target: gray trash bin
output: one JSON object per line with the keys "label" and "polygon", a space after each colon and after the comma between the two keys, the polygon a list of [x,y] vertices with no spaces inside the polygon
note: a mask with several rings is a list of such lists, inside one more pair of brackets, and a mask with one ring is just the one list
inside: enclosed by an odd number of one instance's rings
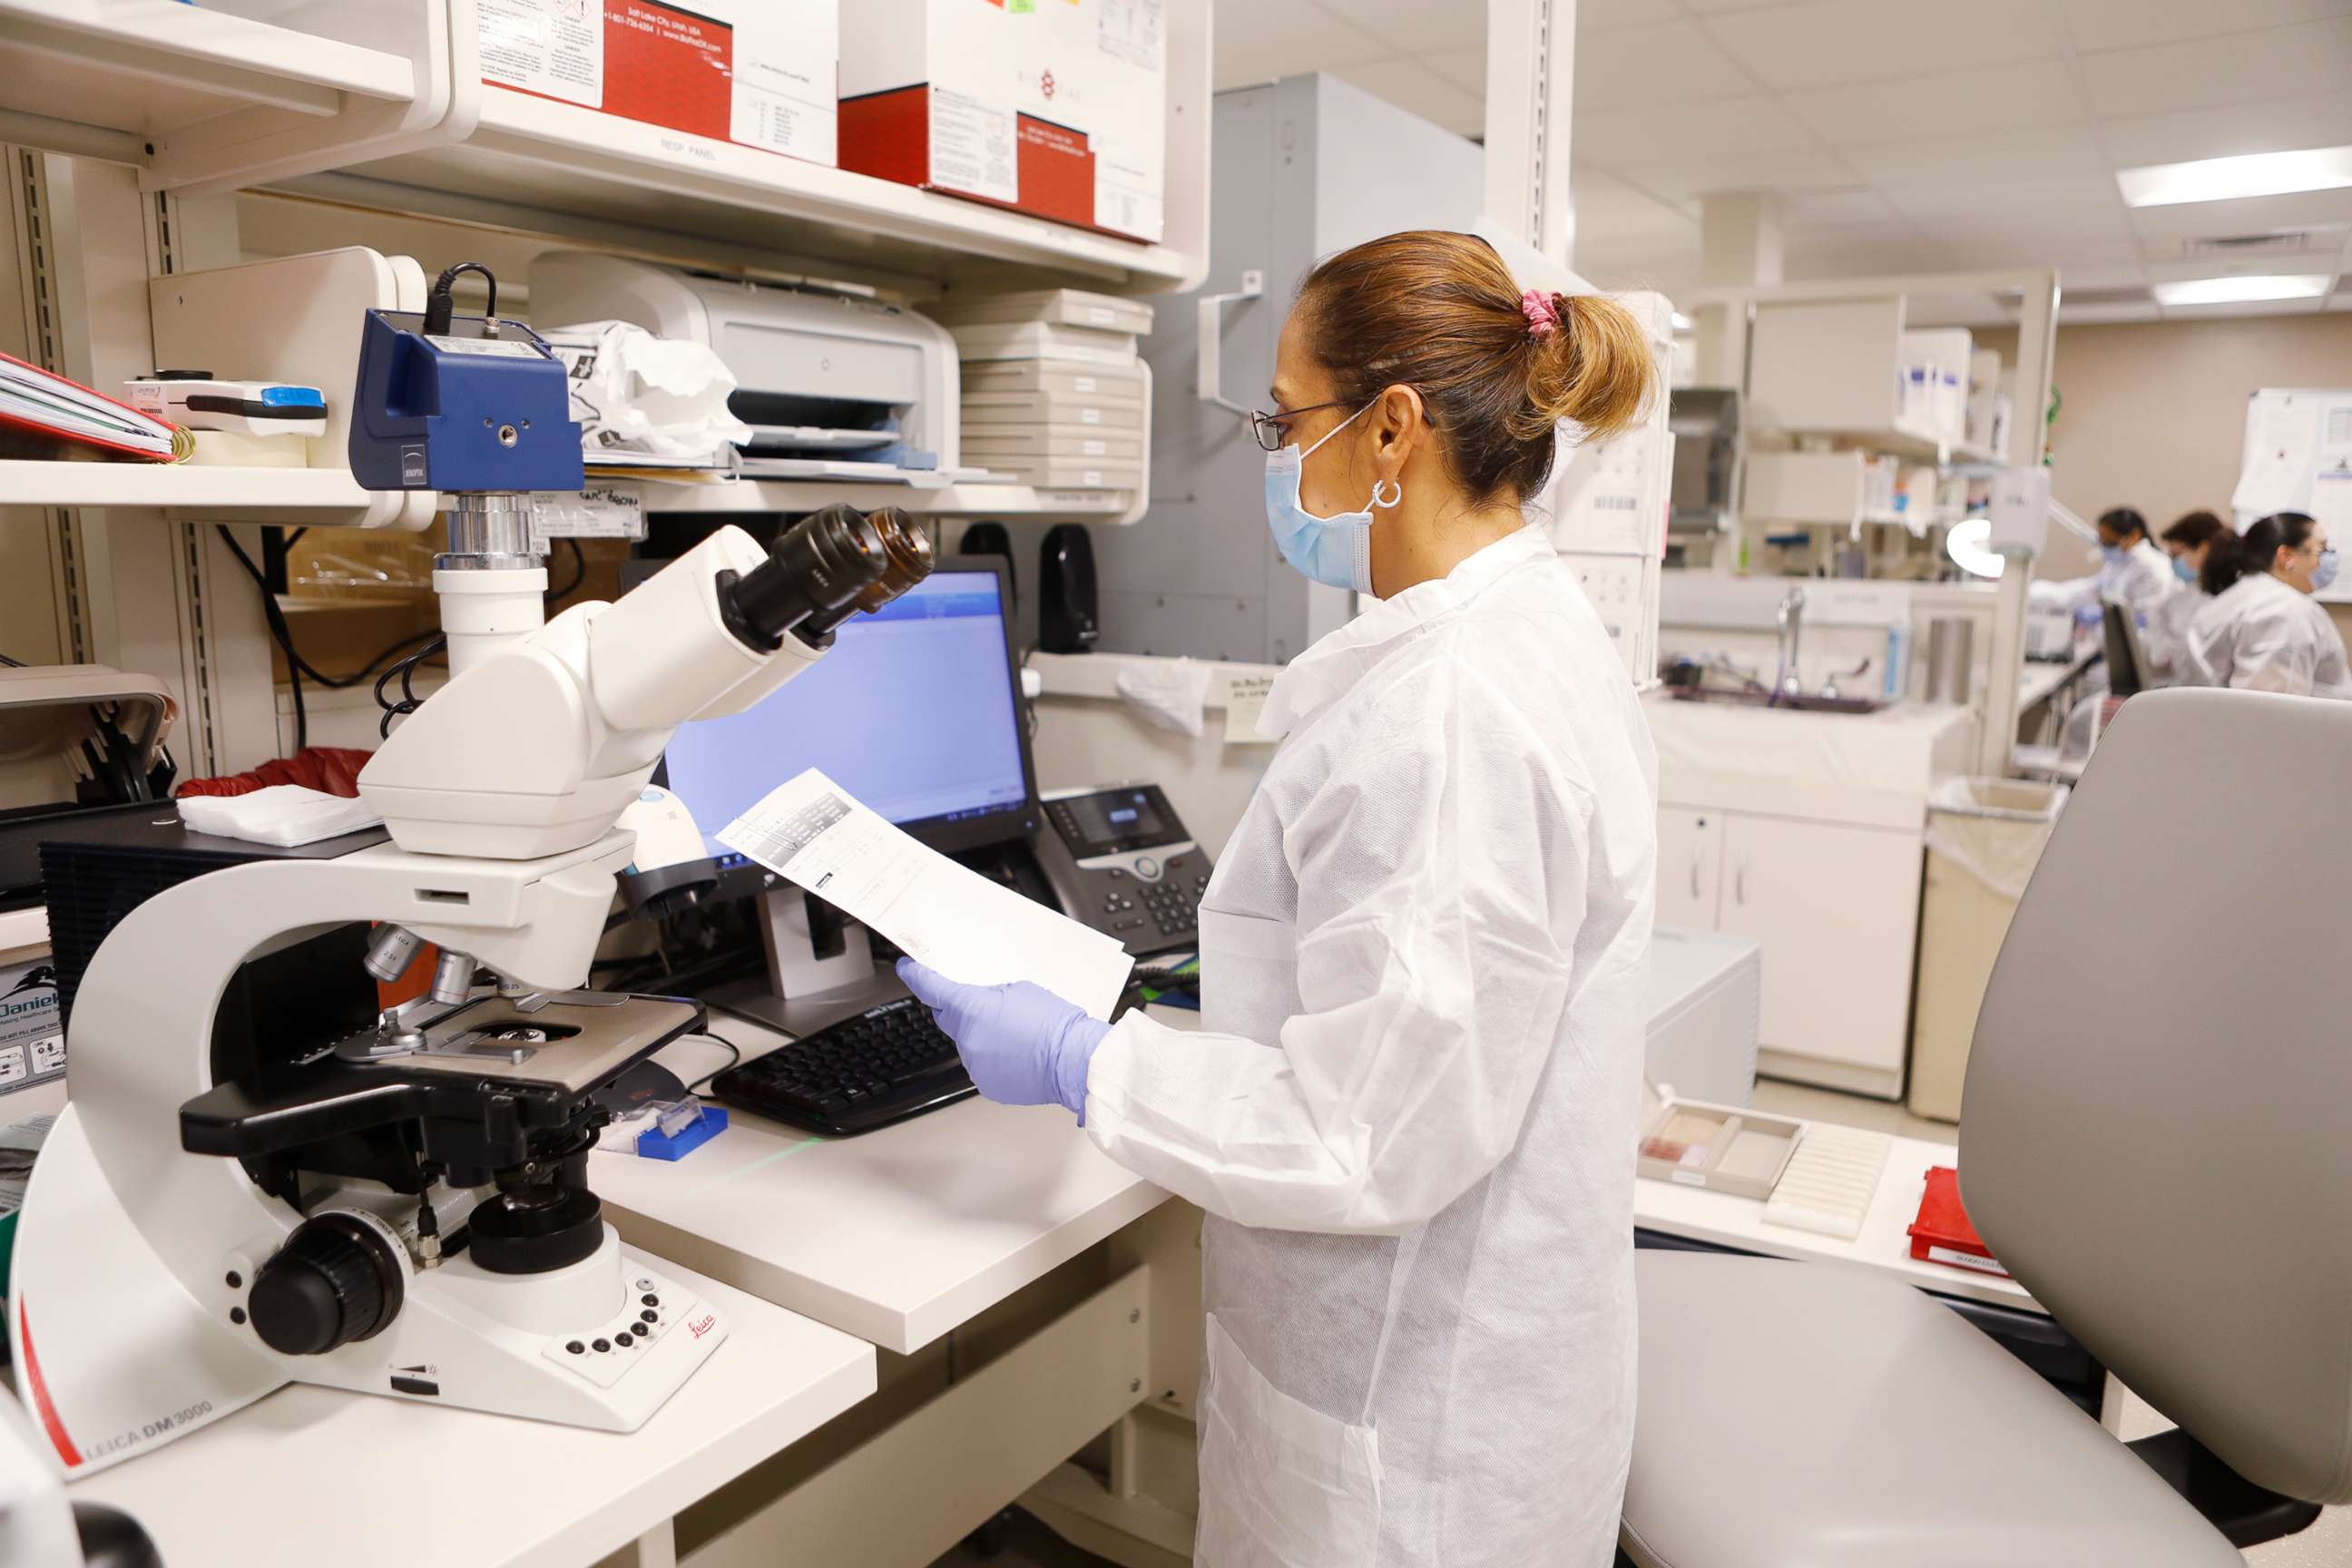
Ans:
{"label": "gray trash bin", "polygon": [[1930,801],[1908,1103],[1916,1115],[1958,1122],[1968,1058],[1979,1005],[2000,945],[2029,879],[2069,794],[2065,785],[2001,779],[1956,778],[1939,786]]}

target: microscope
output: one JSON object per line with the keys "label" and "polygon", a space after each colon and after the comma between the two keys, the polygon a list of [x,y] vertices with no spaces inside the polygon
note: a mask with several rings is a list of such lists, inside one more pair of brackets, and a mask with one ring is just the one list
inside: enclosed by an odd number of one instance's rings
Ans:
{"label": "microscope", "polygon": [[[18,1226],[8,1328],[25,1400],[69,1477],[131,1458],[296,1381],[624,1432],[640,1426],[722,1342],[725,1319],[615,1235],[584,1177],[604,1110],[596,1091],[705,1019],[698,1002],[587,989],[620,872],[651,872],[626,822],[677,724],[744,710],[823,658],[843,619],[890,601],[929,572],[930,544],[903,514],[833,507],[806,517],[762,551],[740,528],[723,527],[619,602],[579,604],[545,621],[546,574],[530,530],[532,491],[578,491],[584,476],[564,369],[530,330],[496,316],[457,317],[449,290],[459,268],[441,276],[424,312],[370,311],[365,321],[351,437],[351,464],[362,487],[441,490],[450,535],[435,568],[452,679],[391,733],[358,781],[390,838],[336,857],[262,858],[169,886],[123,915],[91,959],[68,1023],[70,1100],[39,1156]],[[374,983],[400,979],[435,948],[429,994],[379,1011]]]}

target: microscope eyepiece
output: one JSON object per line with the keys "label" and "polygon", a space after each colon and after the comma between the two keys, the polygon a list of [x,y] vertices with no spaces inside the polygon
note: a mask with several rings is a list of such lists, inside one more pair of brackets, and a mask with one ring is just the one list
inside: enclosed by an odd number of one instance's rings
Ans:
{"label": "microscope eyepiece", "polygon": [[885,507],[869,513],[866,519],[881,539],[887,557],[884,572],[846,605],[814,615],[799,629],[812,638],[828,634],[854,613],[877,611],[929,575],[935,558],[929,537],[911,515],[896,507]]}
{"label": "microscope eyepiece", "polygon": [[740,641],[766,652],[775,649],[788,630],[814,644],[855,612],[880,607],[929,574],[932,556],[929,540],[909,517],[896,509],[884,509],[869,517],[845,504],[835,504],[807,516],[778,536],[765,563],[745,574],[721,574],[717,586],[724,622]]}

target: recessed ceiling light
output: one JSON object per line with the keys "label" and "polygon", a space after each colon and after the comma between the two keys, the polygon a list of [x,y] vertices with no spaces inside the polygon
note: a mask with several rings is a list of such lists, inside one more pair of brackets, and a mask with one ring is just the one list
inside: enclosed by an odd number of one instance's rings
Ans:
{"label": "recessed ceiling light", "polygon": [[2352,146],[2333,147],[2223,157],[2120,170],[2116,177],[2125,204],[2134,207],[2170,205],[2352,187]]}
{"label": "recessed ceiling light", "polygon": [[2324,274],[2292,275],[2237,275],[2154,283],[2151,289],[2159,305],[2173,306],[2220,304],[2315,298],[2326,292],[2330,279]]}

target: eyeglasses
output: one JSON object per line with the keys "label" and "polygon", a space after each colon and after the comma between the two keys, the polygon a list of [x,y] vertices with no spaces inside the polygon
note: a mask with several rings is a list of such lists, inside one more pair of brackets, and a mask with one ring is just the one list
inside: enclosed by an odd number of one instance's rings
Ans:
{"label": "eyeglasses", "polygon": [[1263,450],[1271,453],[1278,450],[1288,441],[1288,424],[1307,413],[1328,408],[1347,406],[1346,399],[1276,413],[1254,410],[1248,415],[1253,435]]}

